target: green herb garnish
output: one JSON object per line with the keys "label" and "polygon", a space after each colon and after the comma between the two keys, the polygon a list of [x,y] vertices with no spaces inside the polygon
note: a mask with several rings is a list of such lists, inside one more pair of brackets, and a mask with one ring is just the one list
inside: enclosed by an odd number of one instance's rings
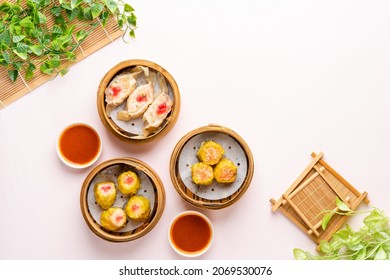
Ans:
{"label": "green herb garnish", "polygon": [[121,0],[117,1],[113,0],[29,0],[25,1],[17,0],[12,3],[7,1],[0,4],[0,64],[8,70],[8,76],[14,82],[20,73],[24,73],[26,81],[34,77],[34,71],[38,68],[44,74],[65,74],[69,69],[70,63],[76,61],[76,51],[79,46],[97,26],[105,26],[110,16],[115,17],[120,28],[124,30],[124,34],[135,37],[134,31],[137,24],[137,19],[131,6]]}
{"label": "green herb garnish", "polygon": [[344,229],[339,230],[334,233],[330,241],[322,241],[319,245],[320,255],[314,255],[301,249],[295,248],[293,251],[295,259],[304,260],[383,260],[390,259],[390,233],[389,222],[390,218],[386,216],[384,212],[378,209],[374,208],[370,211],[352,211],[340,199],[337,203],[338,208],[344,212],[329,211],[323,218],[322,223],[323,227],[327,225],[332,215],[336,214],[347,215],[354,215],[358,214],[369,213],[363,220],[364,226],[355,231],[347,224]]}

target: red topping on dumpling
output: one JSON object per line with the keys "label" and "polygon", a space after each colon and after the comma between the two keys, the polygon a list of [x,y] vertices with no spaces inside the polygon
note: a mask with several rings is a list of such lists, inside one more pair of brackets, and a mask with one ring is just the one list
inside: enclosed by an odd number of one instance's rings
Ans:
{"label": "red topping on dumpling", "polygon": [[140,103],[142,102],[146,102],[147,100],[147,96],[144,94],[140,94],[142,95],[138,95],[136,98],[136,101]]}
{"label": "red topping on dumpling", "polygon": [[117,216],[115,219],[117,223],[118,221],[118,223],[124,219],[124,217],[122,216]]}
{"label": "red topping on dumpling", "polygon": [[127,176],[124,181],[126,184],[130,184],[134,182],[134,178],[131,176]]}
{"label": "red topping on dumpling", "polygon": [[158,105],[156,113],[159,114],[157,115],[164,114],[169,109],[168,104],[167,106],[166,102],[164,102]]}
{"label": "red topping on dumpling", "polygon": [[134,204],[132,205],[132,209],[135,213],[140,207],[140,205],[138,204]]}
{"label": "red topping on dumpling", "polygon": [[111,89],[111,93],[114,97],[118,96],[118,95],[121,90],[121,88],[119,87],[114,87]]}
{"label": "red topping on dumpling", "polygon": [[106,186],[102,186],[101,189],[103,192],[109,192],[107,191],[111,190],[111,186],[107,185]]}

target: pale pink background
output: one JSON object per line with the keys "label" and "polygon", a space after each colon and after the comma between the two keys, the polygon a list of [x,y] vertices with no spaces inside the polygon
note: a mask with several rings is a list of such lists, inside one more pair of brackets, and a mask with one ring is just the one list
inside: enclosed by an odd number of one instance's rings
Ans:
{"label": "pale pink background", "polygon": [[[233,206],[219,211],[201,211],[213,221],[215,237],[211,250],[199,259],[259,259],[288,260],[293,258],[292,250],[296,247],[314,251],[314,243],[280,213],[271,213],[269,198],[278,198],[311,161],[310,153],[323,151],[327,162],[359,190],[368,192],[372,204],[390,213],[389,159],[390,155],[390,32],[389,1],[321,1],[317,0],[279,1],[178,1],[146,1],[132,0],[138,19],[137,39],[127,45],[119,39],[74,66],[68,74],[45,84],[0,112],[0,259],[181,259],[171,248],[167,239],[168,223],[178,212],[195,208],[185,203],[173,187],[169,174],[169,160],[175,144],[190,130],[212,123],[229,127],[242,136],[250,147],[255,159],[255,174],[247,193]],[[98,163],[117,157],[135,157],[151,165],[163,180],[166,192],[166,208],[160,221],[154,229],[141,239],[123,244],[108,243],[91,232],[84,221],[79,206],[80,189],[84,179],[93,167],[81,171],[68,168],[57,157],[55,149],[57,137],[63,128],[74,122],[88,122],[100,132],[103,140],[103,151]],[[177,124],[164,139],[144,146],[134,146],[119,141],[106,130],[97,115],[96,94],[101,77],[114,65],[127,59],[146,59],[156,62],[168,70],[175,79],[181,92],[182,108]],[[361,220],[354,218],[349,223],[359,226]]]}

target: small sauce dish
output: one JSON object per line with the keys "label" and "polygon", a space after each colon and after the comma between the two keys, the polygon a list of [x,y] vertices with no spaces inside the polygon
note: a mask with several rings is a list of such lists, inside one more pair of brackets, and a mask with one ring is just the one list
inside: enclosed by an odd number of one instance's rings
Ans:
{"label": "small sauce dish", "polygon": [[214,230],[211,221],[202,213],[195,211],[185,211],[175,216],[171,222],[169,228],[168,236],[170,244],[174,251],[183,256],[188,257],[198,257],[205,253],[210,247],[213,241]]}
{"label": "small sauce dish", "polygon": [[68,166],[73,168],[80,169],[88,167],[95,163],[100,156],[102,151],[102,144],[100,135],[91,125],[83,123],[74,123],[65,128],[60,135],[57,142],[57,153],[62,162]]}

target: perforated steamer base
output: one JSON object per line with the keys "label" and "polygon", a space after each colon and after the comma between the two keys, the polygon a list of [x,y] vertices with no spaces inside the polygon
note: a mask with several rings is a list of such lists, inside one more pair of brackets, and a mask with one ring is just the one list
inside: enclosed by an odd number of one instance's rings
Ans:
{"label": "perforated steamer base", "polygon": [[[139,160],[132,158],[116,158],[104,162],[95,167],[87,176],[84,181],[80,193],[80,208],[85,221],[89,228],[98,236],[109,241],[116,242],[125,242],[134,240],[143,236],[153,229],[161,217],[165,207],[165,190],[161,180],[155,171],[147,164]],[[123,229],[116,231],[109,231],[103,228],[100,223],[100,216],[103,211],[97,204],[94,195],[94,187],[95,183],[103,181],[109,181],[114,182],[117,188],[117,177],[123,172],[129,170],[134,172],[139,176],[141,187],[137,194],[145,196],[149,199],[151,209],[149,217],[144,221],[140,222],[127,219],[127,223]],[[113,206],[122,208],[127,202],[130,197],[124,195],[117,189],[117,198]]]}
{"label": "perforated steamer base", "polygon": [[[138,170],[134,168],[124,164],[115,164],[104,169],[97,173],[89,185],[87,196],[89,210],[94,220],[100,225],[100,217],[103,211],[101,207],[96,203],[94,192],[94,187],[96,183],[108,181],[113,182],[117,186],[117,179],[120,174],[127,171],[132,171],[136,173],[140,181],[140,188],[137,193],[137,195],[141,195],[149,199],[151,210],[151,214],[154,210],[155,205],[155,193],[154,189],[153,184],[150,179],[145,173]],[[124,195],[117,189],[117,196],[114,205],[111,207],[118,207],[124,209],[125,204],[129,201],[130,196]],[[117,231],[120,232],[127,232],[135,230],[143,224],[143,221],[135,221],[127,218],[128,221],[125,227]]]}
{"label": "perforated steamer base", "polygon": [[[234,204],[247,190],[252,180],[254,169],[254,162],[252,154],[246,142],[236,133],[228,128],[216,125],[209,125],[193,130],[182,137],[175,147],[170,160],[170,173],[173,185],[181,196],[189,203],[200,208],[213,209],[220,209]],[[199,161],[197,153],[202,143],[209,140],[213,140],[222,146],[225,151],[225,157],[231,160],[237,167],[237,177],[234,183],[228,184],[222,184],[215,181],[210,186],[198,186],[193,182],[191,168],[193,164]]]}
{"label": "perforated steamer base", "polygon": [[[117,119],[117,115],[119,111],[126,110],[126,101],[122,103],[122,104],[115,108],[109,113],[109,117],[115,125],[117,125],[121,130],[135,135],[133,136],[143,138],[143,130],[145,126],[142,116],[138,118],[132,119],[128,121],[124,121]],[[176,102],[171,85],[166,79],[167,86],[168,90],[168,95],[174,103]],[[161,90],[157,81],[154,88],[154,98],[157,98],[161,91]],[[142,76],[137,78],[137,87],[148,83],[145,80],[144,76]],[[164,125],[160,125],[162,126],[154,133],[156,133],[164,127]],[[149,71],[157,72],[156,70],[150,69]]]}
{"label": "perforated steamer base", "polygon": [[[153,62],[141,59],[134,59],[130,60],[122,61],[110,69],[102,79],[99,85],[97,95],[97,106],[100,119],[106,128],[115,136],[119,139],[125,142],[137,144],[147,143],[164,137],[174,126],[178,118],[180,111],[181,102],[179,89],[175,80],[166,69]],[[154,132],[147,136],[144,135],[143,130],[145,124],[142,117],[124,122],[117,119],[117,112],[120,110],[125,108],[125,103],[116,108],[112,112],[107,111],[107,105],[105,101],[105,91],[110,82],[117,74],[136,66],[141,66],[148,67],[150,71],[159,72],[164,77],[167,84],[168,90],[167,94],[171,97],[173,104],[171,111],[160,126]],[[138,85],[145,83],[141,78],[137,79]],[[159,84],[155,84],[156,95],[159,91]]]}
{"label": "perforated steamer base", "polygon": [[[193,137],[184,145],[181,151],[178,162],[178,172],[181,179],[186,186],[190,190],[199,197],[210,200],[218,200],[226,198],[235,193],[241,186],[245,179],[248,169],[248,164],[245,152],[238,142],[230,136],[223,134],[210,132],[200,134]],[[197,153],[202,143],[211,140],[212,140],[222,146],[225,151],[224,157],[230,159],[237,167],[237,177],[233,184],[226,184],[218,183],[214,180],[212,184],[208,186],[199,186],[194,183],[192,179],[191,166],[199,161]]]}

